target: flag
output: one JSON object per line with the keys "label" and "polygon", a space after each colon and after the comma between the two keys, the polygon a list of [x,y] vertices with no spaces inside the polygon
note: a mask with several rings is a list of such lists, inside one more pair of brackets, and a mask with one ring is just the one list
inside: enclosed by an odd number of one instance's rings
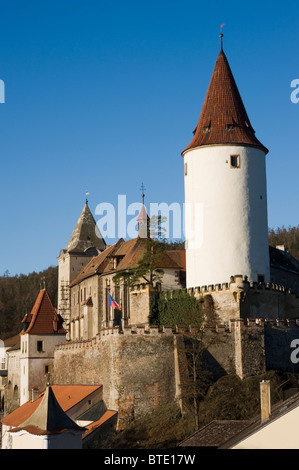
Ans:
{"label": "flag", "polygon": [[121,310],[121,308],[118,304],[112,297],[109,293],[110,304],[110,308],[111,307]]}

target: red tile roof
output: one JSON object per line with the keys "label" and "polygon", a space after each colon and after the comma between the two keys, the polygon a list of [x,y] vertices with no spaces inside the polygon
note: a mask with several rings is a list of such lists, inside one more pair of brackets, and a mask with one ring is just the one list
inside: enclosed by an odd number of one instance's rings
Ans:
{"label": "red tile roof", "polygon": [[90,435],[90,434],[96,430],[105,423],[109,420],[117,415],[117,413],[118,412],[109,410],[105,412],[99,420],[95,421],[90,424],[85,426],[86,430],[83,435],[82,438],[83,439]]}
{"label": "red tile roof", "polygon": [[237,144],[257,147],[267,153],[268,151],[255,136],[255,132],[251,125],[236,84],[225,54],[222,49],[218,56],[198,123],[194,133],[194,137],[190,144],[182,153],[182,156],[188,150],[202,146],[220,144]]}
{"label": "red tile roof", "polygon": [[60,315],[58,315],[52,304],[52,303],[46,290],[44,289],[40,291],[30,314],[25,315],[22,322],[25,326],[21,334],[65,334],[65,331],[62,326],[63,320]]}
{"label": "red tile roof", "polygon": [[[99,255],[95,257],[89,262],[72,282],[69,287],[72,287],[78,284],[85,279],[96,274],[106,274],[114,272],[116,273],[125,270],[137,268],[139,262],[143,257],[146,251],[146,239],[138,238],[140,237],[126,241],[121,239],[115,244],[109,247]],[[164,268],[173,268],[177,269],[184,268],[185,264],[183,254],[176,258],[165,251],[160,254],[159,261],[159,267]],[[115,269],[113,261],[114,256],[119,259],[119,263]]]}

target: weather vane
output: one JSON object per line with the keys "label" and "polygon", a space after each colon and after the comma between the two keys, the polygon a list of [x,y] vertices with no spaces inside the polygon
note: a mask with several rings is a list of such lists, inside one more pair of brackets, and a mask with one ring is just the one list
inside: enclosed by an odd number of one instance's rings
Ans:
{"label": "weather vane", "polygon": [[90,194],[89,191],[86,191],[86,204],[88,204],[88,200],[87,196]]}
{"label": "weather vane", "polygon": [[220,29],[221,46],[221,52],[223,49],[223,35],[222,30],[224,26],[224,24],[221,24]]}

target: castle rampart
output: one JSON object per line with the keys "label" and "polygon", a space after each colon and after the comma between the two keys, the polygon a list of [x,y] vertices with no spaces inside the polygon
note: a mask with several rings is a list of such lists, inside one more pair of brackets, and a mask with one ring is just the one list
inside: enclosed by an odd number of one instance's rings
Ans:
{"label": "castle rampart", "polygon": [[271,369],[299,372],[299,366],[291,361],[291,340],[299,338],[299,324],[297,320],[270,319],[256,318],[239,319],[234,318],[227,322],[205,327],[202,335],[197,335],[195,327],[185,328],[179,326],[174,330],[169,326],[164,326],[162,330],[155,326],[136,325],[134,328],[126,326],[121,333],[118,327],[102,329],[93,339],[61,343],[55,347],[55,360],[54,379],[56,384],[103,384],[103,398],[107,407],[118,411],[119,417],[118,426],[120,430],[133,419],[175,399],[184,407],[181,392],[182,385],[187,378],[186,339],[197,339],[204,347],[203,361],[216,379],[225,374],[236,374],[243,378],[261,373]]}

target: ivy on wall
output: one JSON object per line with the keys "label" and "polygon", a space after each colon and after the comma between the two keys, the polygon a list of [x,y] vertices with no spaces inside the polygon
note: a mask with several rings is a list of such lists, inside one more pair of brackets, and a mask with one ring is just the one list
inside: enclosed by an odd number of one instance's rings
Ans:
{"label": "ivy on wall", "polygon": [[180,289],[169,292],[165,292],[153,293],[151,299],[149,320],[150,324],[161,326],[166,325],[172,326],[174,328],[178,325],[183,325],[187,326],[191,325],[201,327],[203,320],[203,299],[196,299],[193,294],[188,293],[185,289]]}

